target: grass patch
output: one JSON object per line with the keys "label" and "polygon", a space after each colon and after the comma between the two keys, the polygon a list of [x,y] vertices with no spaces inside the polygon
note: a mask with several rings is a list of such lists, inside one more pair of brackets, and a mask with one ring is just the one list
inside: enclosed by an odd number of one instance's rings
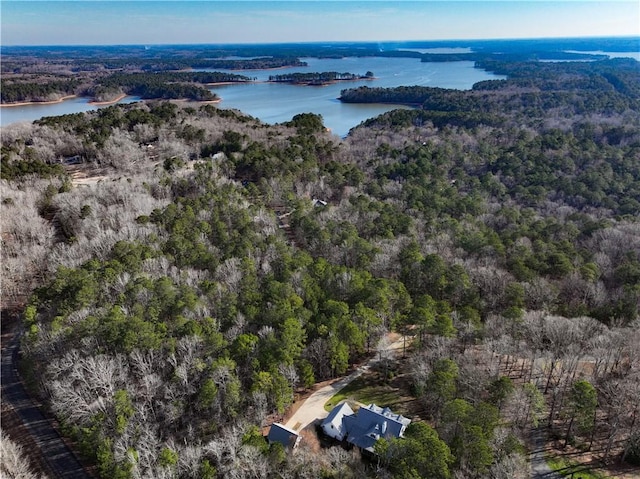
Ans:
{"label": "grass patch", "polygon": [[395,411],[394,405],[403,402],[402,392],[395,388],[387,384],[383,383],[378,374],[361,376],[353,381],[328,400],[324,407],[328,411],[343,400],[351,400],[366,404],[373,403],[385,407],[389,407]]}
{"label": "grass patch", "polygon": [[592,470],[588,466],[556,456],[552,457],[548,457],[546,461],[550,468],[562,476],[577,479],[605,479],[606,476]]}

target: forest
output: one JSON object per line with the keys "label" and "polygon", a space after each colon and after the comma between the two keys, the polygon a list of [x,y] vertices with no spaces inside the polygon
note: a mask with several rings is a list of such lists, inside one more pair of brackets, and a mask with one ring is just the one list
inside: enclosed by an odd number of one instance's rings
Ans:
{"label": "forest", "polygon": [[38,81],[24,82],[8,82],[3,78],[0,82],[0,98],[3,103],[13,103],[23,101],[27,99],[34,101],[45,101],[49,100],[54,96],[60,96],[73,95],[82,83],[76,79],[70,78],[50,77],[47,79],[39,78]]}
{"label": "forest", "polygon": [[144,99],[187,99],[195,101],[210,101],[219,98],[203,85],[224,82],[243,82],[252,81],[248,76],[218,72],[159,72],[155,73],[118,73],[110,75],[97,81],[97,85],[87,93],[96,98],[114,96],[115,92],[138,96]]}
{"label": "forest", "polygon": [[364,75],[360,75],[346,72],[342,73],[336,72],[323,72],[301,73],[293,73],[278,75],[269,75],[269,81],[274,82],[284,82],[296,84],[315,85],[323,85],[339,81],[351,81],[365,79],[371,79],[375,76],[370,70]]}
{"label": "forest", "polygon": [[637,60],[629,59],[613,59],[596,62],[559,62],[555,63],[494,61],[478,62],[476,66],[498,74],[508,75],[507,80],[492,80],[476,83],[471,92],[419,86],[402,86],[394,88],[381,88],[361,87],[353,89],[346,89],[341,92],[340,100],[349,103],[403,103],[420,106],[422,110],[437,112],[458,112],[512,116],[518,112],[525,122],[530,117],[536,118],[544,115],[543,110],[559,110],[566,116],[571,114],[584,115],[596,111],[608,113],[612,111],[622,112],[639,108],[640,88],[640,73]]}
{"label": "forest", "polygon": [[[345,90],[342,101],[393,101],[419,105],[413,110],[394,110],[353,128],[345,139],[327,132],[320,116],[309,112],[272,126],[238,112],[204,105],[148,101],[57,117],[2,128],[3,303],[19,312],[23,326],[21,371],[27,383],[100,478],[520,478],[529,477],[533,435],[541,431],[552,458],[581,459],[577,472],[637,471],[640,466],[640,350],[640,127],[639,62],[604,60],[585,63],[493,63],[490,68],[508,75],[508,80],[482,83],[467,92],[417,87]],[[262,430],[316,383],[340,377],[374,354],[391,331],[410,338],[405,359],[377,376],[381,389],[402,379],[413,422],[403,439],[378,441],[374,459],[336,445],[322,448],[307,437],[293,454],[263,440]]]}
{"label": "forest", "polygon": [[90,97],[97,101],[107,101],[122,94],[138,96],[143,99],[187,99],[195,101],[210,101],[218,99],[205,85],[222,82],[245,82],[253,80],[243,75],[218,72],[158,72],[152,73],[139,72],[135,73],[116,73],[94,80],[93,84],[89,86],[78,79],[51,81],[42,82],[41,79],[32,81],[13,81],[3,79],[1,95],[3,103],[8,103],[27,100],[45,101],[55,95],[70,94],[79,94]]}

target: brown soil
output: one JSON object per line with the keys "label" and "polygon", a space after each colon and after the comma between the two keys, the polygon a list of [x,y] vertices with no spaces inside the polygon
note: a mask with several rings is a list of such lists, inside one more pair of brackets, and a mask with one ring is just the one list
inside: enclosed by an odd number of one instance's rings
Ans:
{"label": "brown soil", "polygon": [[107,105],[114,104],[125,98],[128,95],[124,94],[122,94],[117,97],[111,100],[105,101],[99,101],[101,102],[93,101],[89,102],[89,104],[97,106]]}
{"label": "brown soil", "polygon": [[74,186],[94,184],[102,180],[107,180],[109,177],[100,173],[103,173],[97,169],[90,168],[85,165],[68,165],[64,168],[71,178],[71,182]]}
{"label": "brown soil", "polygon": [[[607,462],[603,462],[607,438],[603,433],[596,433],[589,451],[584,451],[585,447],[579,448],[570,445],[564,446],[564,433],[567,425],[561,420],[556,420],[553,425],[552,430],[548,435],[546,449],[551,456],[557,456],[582,465],[588,470],[592,470],[608,478],[627,479],[640,479],[640,467],[636,467],[620,462],[625,437],[621,437],[614,443]],[[530,360],[509,356],[501,356],[500,374],[509,377],[517,384],[521,384],[529,380],[528,373],[531,367]],[[588,377],[593,371],[594,361],[579,361],[579,373]],[[581,437],[577,439],[585,446],[589,443],[590,437]],[[545,375],[535,376],[531,379],[542,381],[548,380]],[[474,348],[472,354],[481,354],[480,349]],[[551,401],[547,396],[547,404]],[[574,476],[579,477],[578,472]],[[599,416],[598,420],[604,419]]]}
{"label": "brown soil", "polygon": [[299,433],[302,437],[302,441],[307,449],[311,450],[315,453],[319,453],[321,448],[322,447],[316,432],[314,428],[306,428]]}
{"label": "brown soil", "polygon": [[262,431],[263,435],[267,435],[272,423],[278,423],[285,424],[295,413],[302,405],[309,396],[319,389],[334,382],[339,380],[341,378],[336,378],[313,384],[315,385],[308,389],[300,389],[294,393],[294,400],[291,406],[282,414],[272,414],[265,417],[262,424]]}

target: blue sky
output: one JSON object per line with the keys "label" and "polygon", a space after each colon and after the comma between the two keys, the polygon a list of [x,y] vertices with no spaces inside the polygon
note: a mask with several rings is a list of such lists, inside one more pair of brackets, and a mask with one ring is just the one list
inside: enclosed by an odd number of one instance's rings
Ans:
{"label": "blue sky", "polygon": [[61,1],[1,0],[0,7],[2,32],[0,39],[4,45],[145,44],[310,42],[315,41],[380,41],[597,36],[627,36],[640,34],[640,4],[637,0],[603,1],[555,0],[412,1],[406,0],[385,1],[303,0],[275,1],[158,1],[154,0],[130,1]]}

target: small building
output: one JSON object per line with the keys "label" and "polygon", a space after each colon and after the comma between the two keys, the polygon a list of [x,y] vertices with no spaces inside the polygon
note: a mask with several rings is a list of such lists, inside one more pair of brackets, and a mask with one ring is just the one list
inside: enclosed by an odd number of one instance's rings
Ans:
{"label": "small building", "polygon": [[282,424],[277,423],[273,423],[270,429],[267,437],[269,444],[276,443],[280,443],[286,448],[292,450],[296,448],[302,438],[295,430],[288,428]]}
{"label": "small building", "polygon": [[362,450],[373,453],[375,444],[379,438],[398,438],[403,437],[405,431],[411,420],[399,414],[395,414],[388,408],[382,408],[374,404],[361,407],[356,414],[345,402],[333,408],[330,414],[322,421],[321,426],[324,433],[338,440],[343,440],[358,447]]}

